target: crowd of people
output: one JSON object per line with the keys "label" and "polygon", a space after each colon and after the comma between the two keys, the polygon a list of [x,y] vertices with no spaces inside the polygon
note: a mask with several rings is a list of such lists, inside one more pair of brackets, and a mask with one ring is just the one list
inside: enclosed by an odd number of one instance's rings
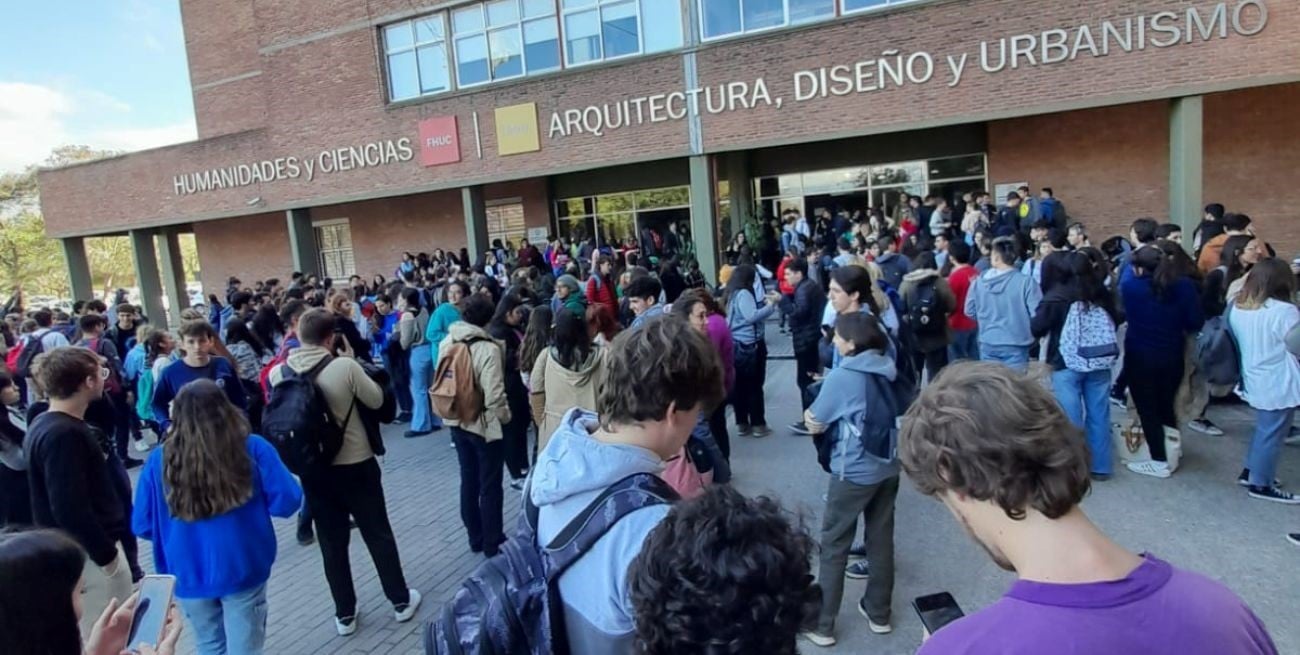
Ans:
{"label": "crowd of people", "polygon": [[[7,371],[0,373],[0,523],[0,640],[24,653],[97,653],[142,575],[137,539],[151,541],[154,571],[175,576],[177,602],[201,654],[264,652],[268,609],[266,589],[278,551],[272,519],[297,516],[299,544],[318,545],[339,636],[354,635],[362,625],[349,551],[351,529],[360,531],[396,623],[414,619],[423,597],[405,578],[376,457],[384,455],[383,424],[403,424],[411,440],[447,428],[460,472],[459,512],[469,550],[490,560],[427,629],[426,650],[443,654],[526,630],[543,606],[563,618],[527,641],[533,652],[614,653],[796,652],[797,635],[818,646],[833,646],[846,578],[868,580],[857,608],[874,634],[892,632],[895,505],[904,471],[923,493],[939,498],[998,563],[1021,577],[1004,600],[930,636],[921,653],[1046,652],[1067,633],[1080,651],[1274,653],[1269,634],[1241,600],[1216,582],[1115,545],[1077,507],[1092,486],[1112,478],[1117,458],[1133,473],[1168,479],[1183,456],[1182,428],[1223,435],[1204,413],[1210,399],[1235,393],[1257,411],[1255,432],[1238,481],[1252,498],[1300,505],[1273,477],[1300,397],[1300,328],[1295,265],[1276,259],[1243,215],[1212,204],[1187,245],[1177,226],[1143,218],[1097,247],[1050,190],[1019,189],[996,206],[984,191],[957,198],[905,197],[891,212],[818,209],[810,220],[793,211],[729,242],[716,286],[680,255],[675,232],[647,247],[612,249],[593,239],[550,239],[544,247],[497,242],[473,264],[468,252],[404,254],[393,278],[332,280],[301,273],[246,285],[235,277],[203,307],[187,308],[175,331],[159,329],[126,300],[78,302],[72,317],[12,303],[0,329]],[[815,542],[771,498],[747,499],[730,488],[732,437],[767,438],[768,324],[774,317],[792,345],[802,413],[787,431],[808,438],[828,479],[819,537]],[[481,585],[484,576],[538,576],[562,559],[546,602],[524,604],[509,584]],[[503,523],[506,485],[521,494],[527,509],[518,535]],[[58,585],[22,585],[33,558],[46,560]],[[1130,398],[1137,420],[1114,431],[1110,411]],[[1164,615],[1160,630],[1139,629],[1141,616]],[[520,552],[554,552],[539,570]],[[35,620],[25,606],[57,608]]]}

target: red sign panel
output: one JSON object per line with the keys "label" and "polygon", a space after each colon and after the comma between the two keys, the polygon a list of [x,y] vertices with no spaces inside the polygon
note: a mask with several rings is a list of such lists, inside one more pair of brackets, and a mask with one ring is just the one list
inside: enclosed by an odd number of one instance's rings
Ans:
{"label": "red sign panel", "polygon": [[433,166],[459,162],[461,158],[460,152],[457,120],[455,115],[425,118],[419,122],[418,127],[421,156],[421,162],[423,166]]}

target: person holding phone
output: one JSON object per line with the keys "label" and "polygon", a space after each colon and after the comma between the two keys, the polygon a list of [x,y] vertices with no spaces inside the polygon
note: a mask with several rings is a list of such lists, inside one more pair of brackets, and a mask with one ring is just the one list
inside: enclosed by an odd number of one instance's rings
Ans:
{"label": "person holding phone", "polygon": [[1146,655],[1182,655],[1188,653],[1277,654],[1277,649],[1261,621],[1239,597],[1217,581],[1173,566],[1150,553],[1135,554],[1109,538],[1079,507],[1091,484],[1087,443],[1048,389],[1035,380],[992,362],[962,362],[951,365],[922,392],[903,419],[897,452],[904,468],[921,493],[937,497],[1000,567],[1020,577],[1003,598],[986,608],[944,626],[928,638],[917,654],[982,653],[1025,655],[1048,653],[1142,653]]}
{"label": "person holding phone", "polygon": [[[86,614],[82,591],[85,581],[83,572],[88,557],[79,544],[62,531],[38,529],[0,534],[0,642],[6,655],[121,655],[127,645],[138,603],[138,595],[132,594],[122,604],[113,598],[94,621],[83,644],[79,623]],[[174,607],[168,606],[155,642],[140,645],[134,652],[140,655],[174,655],[182,626]]]}
{"label": "person holding phone", "polygon": [[257,655],[263,652],[267,617],[266,586],[277,551],[271,517],[291,517],[301,506],[303,492],[270,443],[251,432],[246,418],[214,382],[200,379],[183,387],[172,405],[173,428],[167,441],[148,458],[138,482],[132,528],[139,537],[152,541],[156,571],[175,576],[175,593],[196,634],[196,645],[200,655],[238,654]]}

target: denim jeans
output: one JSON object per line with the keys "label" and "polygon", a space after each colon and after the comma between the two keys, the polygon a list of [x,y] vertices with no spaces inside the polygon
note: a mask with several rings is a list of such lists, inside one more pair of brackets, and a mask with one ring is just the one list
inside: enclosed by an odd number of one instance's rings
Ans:
{"label": "denim jeans", "polygon": [[409,430],[420,432],[442,427],[441,419],[432,413],[428,393],[433,372],[432,351],[429,343],[413,347],[409,354],[410,372],[409,388],[412,401],[412,417]]}
{"label": "denim jeans", "polygon": [[999,362],[1016,371],[1023,373],[1027,372],[1029,357],[1029,346],[1015,346],[979,344],[980,361],[988,361]]}
{"label": "denim jeans", "polygon": [[1091,472],[1108,475],[1113,473],[1111,450],[1111,436],[1109,395],[1111,374],[1109,369],[1084,373],[1066,369],[1052,372],[1052,385],[1054,394],[1067,416],[1074,425],[1084,430],[1091,455]]}
{"label": "denim jeans", "polygon": [[195,645],[199,655],[262,655],[264,647],[268,612],[265,582],[250,589],[214,599],[178,599],[181,607],[188,618],[195,633]]}
{"label": "denim jeans", "polygon": [[1245,466],[1249,471],[1249,484],[1256,487],[1273,487],[1281,445],[1288,436],[1296,407],[1274,410],[1256,409],[1257,420],[1256,426],[1246,458]]}
{"label": "denim jeans", "polygon": [[953,341],[948,348],[950,362],[962,360],[979,360],[978,328],[969,330],[953,330]]}

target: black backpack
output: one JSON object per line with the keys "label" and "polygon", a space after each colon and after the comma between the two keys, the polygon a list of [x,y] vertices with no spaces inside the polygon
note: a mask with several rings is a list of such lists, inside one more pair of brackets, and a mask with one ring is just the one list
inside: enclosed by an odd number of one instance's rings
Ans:
{"label": "black backpack", "polygon": [[498,555],[480,565],[427,628],[424,637],[425,655],[567,655],[570,651],[565,630],[563,605],[558,586],[559,577],[623,517],[641,508],[674,502],[679,496],[666,482],[652,474],[639,472],[612,484],[565,527],[548,546],[538,543],[537,530],[539,511],[530,498],[531,483],[523,492],[524,508],[518,533],[503,545]]}
{"label": "black backpack", "polygon": [[45,351],[45,347],[43,341],[44,336],[49,334],[50,330],[48,330],[38,336],[35,334],[27,340],[18,357],[16,374],[22,378],[31,378],[32,374],[31,369],[32,363],[36,357]]}
{"label": "black backpack", "polygon": [[310,474],[329,466],[342,448],[345,428],[350,420],[356,405],[355,397],[341,425],[331,412],[326,398],[315,382],[316,377],[334,358],[326,357],[308,371],[300,374],[286,364],[282,365],[280,381],[271,388],[270,398],[262,414],[262,434],[275,446],[288,469],[299,476]]}
{"label": "black backpack", "polygon": [[914,297],[908,304],[908,323],[913,333],[917,336],[936,336],[945,332],[947,321],[946,313],[942,310],[934,279],[930,279],[917,284]]}

